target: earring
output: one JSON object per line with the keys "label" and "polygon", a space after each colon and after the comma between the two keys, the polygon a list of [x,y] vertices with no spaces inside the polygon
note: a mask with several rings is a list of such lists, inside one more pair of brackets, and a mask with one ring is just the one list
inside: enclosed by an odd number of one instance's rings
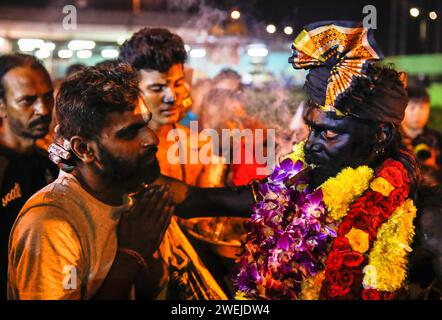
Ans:
{"label": "earring", "polygon": [[376,149],[375,152],[377,156],[378,156],[382,155],[385,151],[383,147],[379,148],[381,149]]}

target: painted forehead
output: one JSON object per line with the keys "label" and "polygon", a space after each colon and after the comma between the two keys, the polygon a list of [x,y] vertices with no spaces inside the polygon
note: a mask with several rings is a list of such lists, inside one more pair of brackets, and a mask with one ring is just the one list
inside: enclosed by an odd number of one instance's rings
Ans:
{"label": "painted forehead", "polygon": [[336,128],[344,130],[345,129],[349,129],[357,123],[357,121],[355,118],[347,116],[348,117],[339,117],[335,114],[330,112],[325,112],[317,108],[313,108],[308,110],[304,113],[304,119],[307,125],[314,126],[322,126]]}
{"label": "painted forehead", "polygon": [[182,64],[175,64],[171,66],[171,68],[167,71],[167,75],[168,77],[172,77],[183,76],[184,74],[184,68]]}

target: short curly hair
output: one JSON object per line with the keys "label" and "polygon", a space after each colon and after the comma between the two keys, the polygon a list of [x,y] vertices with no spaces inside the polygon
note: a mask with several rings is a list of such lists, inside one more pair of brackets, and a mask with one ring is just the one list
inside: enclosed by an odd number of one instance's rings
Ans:
{"label": "short curly hair", "polygon": [[92,139],[100,135],[101,131],[105,124],[105,119],[108,114],[112,112],[122,112],[134,109],[139,98],[140,94],[137,75],[133,68],[127,64],[120,64],[116,66],[112,65],[105,65],[97,67],[88,67],[79,71],[62,83],[56,99],[56,115],[59,125],[59,134],[66,139],[70,139],[73,136],[77,135],[88,139]]}
{"label": "short curly hair", "polygon": [[171,66],[178,63],[183,65],[187,58],[187,55],[182,38],[166,29],[162,28],[143,28],[137,32],[129,39],[124,42],[120,48],[119,61],[129,63],[137,70],[155,70],[163,73],[170,69]]}

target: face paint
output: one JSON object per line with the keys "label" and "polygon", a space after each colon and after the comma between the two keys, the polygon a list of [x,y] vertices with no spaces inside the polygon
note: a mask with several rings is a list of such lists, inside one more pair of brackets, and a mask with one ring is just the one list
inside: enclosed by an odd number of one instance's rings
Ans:
{"label": "face paint", "polygon": [[345,117],[338,119],[334,118],[318,108],[313,107],[307,114],[305,119],[310,131],[305,146],[305,154],[307,163],[317,166],[312,174],[313,184],[317,186],[328,178],[334,176],[346,167],[350,166],[354,168],[361,165],[369,165],[373,159],[374,150],[372,145],[375,140],[370,126],[352,117]]}
{"label": "face paint", "polygon": [[141,115],[143,119],[146,123],[150,120],[150,113],[143,98],[141,97],[140,97],[137,105],[134,110],[134,114],[137,115]]}

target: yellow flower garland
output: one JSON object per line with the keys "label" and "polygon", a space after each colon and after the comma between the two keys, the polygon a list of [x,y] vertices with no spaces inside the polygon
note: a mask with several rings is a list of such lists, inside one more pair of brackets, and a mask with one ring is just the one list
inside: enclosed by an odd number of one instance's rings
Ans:
{"label": "yellow flower garland", "polygon": [[320,187],[323,193],[323,200],[328,210],[327,218],[337,222],[346,216],[350,205],[353,202],[367,190],[374,174],[373,170],[367,166],[360,166],[355,169],[349,167],[344,169],[335,177],[330,178],[321,185]]}
{"label": "yellow flower garland", "polygon": [[416,209],[412,200],[408,199],[398,208],[393,213],[390,217],[380,228],[378,232],[377,238],[369,255],[369,263],[366,269],[370,272],[365,272],[363,282],[364,288],[371,288],[379,290],[392,292],[401,288],[406,278],[407,262],[407,254],[412,251],[410,245],[414,235],[414,227],[413,223],[416,213]]}
{"label": "yellow flower garland", "polygon": [[[323,193],[323,200],[328,210],[327,219],[337,222],[347,215],[350,204],[363,194],[367,190],[374,175],[374,171],[367,166],[361,166],[356,169],[350,168],[345,168],[335,177],[331,177],[320,186]],[[307,300],[318,300],[322,282],[326,274],[322,271],[315,276],[305,281],[302,285],[300,299]],[[305,140],[293,146],[293,152],[281,158],[281,161],[288,158],[295,162],[300,160],[305,164],[304,150]]]}

